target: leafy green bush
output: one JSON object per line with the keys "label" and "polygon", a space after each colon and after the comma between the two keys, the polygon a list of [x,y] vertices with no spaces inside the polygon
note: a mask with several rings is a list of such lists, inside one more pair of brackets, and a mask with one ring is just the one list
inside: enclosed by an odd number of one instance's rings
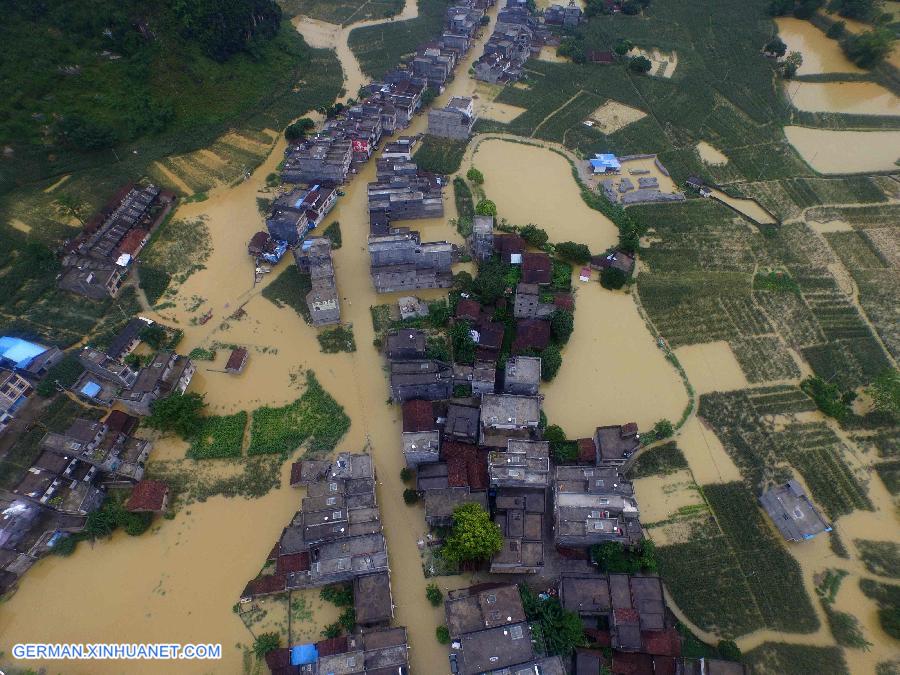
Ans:
{"label": "leafy green bush", "polygon": [[51,550],[53,554],[64,557],[68,557],[75,551],[78,541],[77,537],[71,536],[65,536],[65,537],[58,539],[54,544]]}
{"label": "leafy green bush", "polygon": [[443,601],[443,594],[435,583],[429,583],[426,587],[426,597],[430,604],[435,607],[440,606]]}
{"label": "leafy green bush", "polygon": [[809,377],[801,382],[801,389],[813,399],[817,406],[823,413],[840,421],[844,419],[852,412],[850,405],[855,395],[851,392],[842,393],[837,385],[825,381],[819,377]]}
{"label": "leafy green bush", "polygon": [[351,353],[356,351],[356,345],[351,326],[338,326],[331,329],[325,329],[317,335],[320,348],[323,353],[332,353],[347,352]]}
{"label": "leafy green bush", "polygon": [[208,349],[197,347],[192,349],[188,356],[192,361],[213,361],[216,357],[216,350],[212,349]]}
{"label": "leafy green bush", "polygon": [[320,598],[339,607],[349,607],[353,605],[354,601],[354,595],[352,585],[348,583],[341,583],[324,586],[320,592]]}
{"label": "leafy green bush", "polygon": [[206,416],[198,418],[190,447],[187,452],[187,458],[198,459],[240,457],[248,416],[247,411],[240,411],[232,415],[222,416]]}
{"label": "leafy green bush", "polygon": [[656,439],[663,439],[671,437],[674,432],[674,427],[670,420],[662,419],[657,421],[653,428],[653,434]]}
{"label": "leafy green bush", "polygon": [[280,648],[281,643],[281,639],[278,633],[274,632],[266,632],[258,635],[255,640],[253,646],[254,655],[258,658],[262,659],[269,653]]}
{"label": "leafy green bush", "polygon": [[453,522],[451,530],[441,550],[444,557],[449,560],[456,563],[488,559],[502,548],[502,538],[499,527],[491,520],[490,515],[479,503],[465,503],[455,508],[453,514]]}
{"label": "leafy green bush", "polygon": [[560,350],[555,344],[551,344],[540,353],[541,361],[541,379],[544,381],[552,381],[555,377],[562,364],[562,355]]}
{"label": "leafy green bush", "polygon": [[649,72],[652,67],[650,60],[643,56],[637,56],[631,58],[628,63],[628,66],[630,70],[636,73],[643,74]]}
{"label": "leafy green bush", "polygon": [[403,492],[403,496],[404,502],[408,505],[413,505],[419,501],[419,497],[418,492],[414,489],[410,488],[406,488]]}
{"label": "leafy green bush", "polygon": [[575,648],[586,644],[583,624],[577,613],[565,610],[557,597],[543,599],[534,593],[525,583],[518,585],[526,616],[533,626],[537,625],[538,651],[550,655],[569,656]]}
{"label": "leafy green bush", "polygon": [[477,169],[473,166],[468,170],[466,174],[466,178],[474,184],[479,185],[483,184],[484,180],[483,174]]}
{"label": "leafy green bush", "polygon": [[139,286],[144,292],[150,305],[155,305],[166,291],[171,280],[171,276],[164,270],[151,265],[141,264],[137,266],[137,273],[139,281]]}
{"label": "leafy green bush", "polygon": [[328,225],[323,232],[323,236],[330,240],[333,251],[334,250],[340,249],[342,245],[342,235],[339,221],[335,220]]}
{"label": "leafy green bush", "polygon": [[353,632],[356,624],[356,620],[355,609],[352,607],[346,607],[341,613],[339,617],[338,622],[345,631],[349,633]]}
{"label": "leafy green bush", "polygon": [[617,268],[607,267],[602,270],[599,279],[601,285],[605,288],[611,290],[617,290],[622,288],[628,281],[628,275],[623,271]]}
{"label": "leafy green bush", "polygon": [[485,215],[492,216],[496,218],[497,214],[497,209],[496,205],[493,201],[486,199],[482,199],[477,204],[475,208],[475,213],[478,215]]}
{"label": "leafy green bush", "polygon": [[144,423],[148,427],[162,431],[172,431],[186,439],[192,438],[202,423],[201,414],[206,405],[203,395],[194,392],[183,394],[176,392],[164,398],[158,399],[151,404],[151,414],[145,418]]}
{"label": "leafy green bush", "polygon": [[401,481],[405,482],[409,482],[413,477],[413,470],[407,467],[403,467],[400,472]]}
{"label": "leafy green bush", "polygon": [[574,316],[572,312],[564,309],[558,309],[550,316],[551,333],[553,340],[559,344],[566,344],[568,341],[574,329]]}
{"label": "leafy green bush", "polygon": [[441,625],[436,628],[436,638],[439,643],[443,645],[446,645],[450,643],[450,636],[449,631],[446,625]]}
{"label": "leafy green bush", "polygon": [[568,241],[555,244],[555,253],[559,256],[571,262],[578,264],[584,264],[590,261],[591,257],[590,249],[584,244]]}
{"label": "leafy green bush", "polygon": [[657,570],[657,562],[655,556],[655,546],[651,540],[645,539],[633,548],[629,549],[619,542],[605,542],[591,547],[590,551],[592,560],[601,572],[635,574],[639,572],[652,572]]}
{"label": "leafy green bush", "polygon": [[73,354],[66,354],[62,360],[50,368],[42,381],[37,385],[36,390],[39,395],[46,398],[52,396],[57,390],[57,386],[64,388],[68,388],[75,384],[75,383],[84,371],[84,369],[77,357]]}
{"label": "leafy green bush", "polygon": [[640,453],[629,471],[629,477],[637,478],[655,475],[665,475],[673,473],[679,470],[688,468],[687,460],[674,442],[671,442],[648,449]]}
{"label": "leafy green bush", "polygon": [[518,229],[519,235],[524,239],[527,244],[536,248],[542,248],[549,242],[549,236],[547,232],[533,224],[530,223]]}
{"label": "leafy green bush", "polygon": [[[472,193],[469,187],[461,177],[457,176],[453,180],[454,197],[459,221],[467,220],[470,222],[475,214]],[[457,225],[458,230],[460,225]]]}
{"label": "leafy green bush", "polygon": [[476,345],[470,333],[469,325],[466,322],[460,321],[452,325],[449,332],[453,354],[454,361],[458,363],[471,365],[474,361],[475,355]]}

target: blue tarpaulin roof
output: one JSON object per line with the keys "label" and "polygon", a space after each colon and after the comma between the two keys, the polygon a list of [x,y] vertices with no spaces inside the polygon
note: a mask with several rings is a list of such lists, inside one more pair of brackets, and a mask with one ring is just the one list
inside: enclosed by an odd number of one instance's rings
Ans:
{"label": "blue tarpaulin roof", "polygon": [[298,645],[291,647],[291,665],[295,666],[316,663],[318,659],[318,654],[315,644],[306,644],[304,645]]}
{"label": "blue tarpaulin roof", "polygon": [[90,397],[96,396],[101,390],[101,386],[95,382],[90,381],[81,388],[80,393]]}
{"label": "blue tarpaulin roof", "polygon": [[620,163],[614,154],[607,154],[601,153],[596,155],[588,161],[594,169],[607,169],[620,170]]}
{"label": "blue tarpaulin roof", "polygon": [[14,337],[5,337],[0,337],[0,359],[11,361],[18,368],[27,368],[34,358],[47,351],[47,347]]}

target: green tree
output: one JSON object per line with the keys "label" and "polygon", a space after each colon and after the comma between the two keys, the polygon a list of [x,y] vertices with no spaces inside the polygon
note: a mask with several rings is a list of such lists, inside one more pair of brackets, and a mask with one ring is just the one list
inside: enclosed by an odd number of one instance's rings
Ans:
{"label": "green tree", "polygon": [[268,653],[280,648],[281,642],[279,634],[275,632],[265,632],[257,636],[254,642],[253,651],[257,658],[264,658]]}
{"label": "green tree", "polygon": [[216,61],[223,62],[236,53],[246,51],[252,54],[257,51],[259,43],[274,37],[280,27],[282,11],[273,0],[175,0],[172,5],[184,35],[199,44],[205,53]]}
{"label": "green tree", "polygon": [[89,211],[89,205],[78,196],[73,193],[61,193],[56,200],[59,210],[63,216],[77,220],[81,225],[85,225],[85,217]]}
{"label": "green tree", "polygon": [[723,639],[718,642],[717,649],[721,657],[726,660],[740,662],[742,658],[742,653],[735,641]]}
{"label": "green tree", "polygon": [[888,28],[882,27],[874,30],[851,36],[843,43],[844,50],[847,55],[857,66],[869,69],[873,68],[882,62],[892,50],[895,39],[894,35]]}
{"label": "green tree", "polygon": [[285,130],[285,137],[288,142],[295,142],[303,140],[307,134],[315,128],[315,122],[309,118],[302,118],[288,126]]}
{"label": "green tree", "polygon": [[443,594],[439,588],[435,583],[429,583],[426,587],[426,598],[432,606],[436,607],[442,604],[443,600]]}
{"label": "green tree", "polygon": [[354,604],[354,598],[352,585],[340,583],[324,586],[320,592],[320,598],[325,601],[329,602],[339,607],[348,607]]}
{"label": "green tree", "polygon": [[590,261],[591,257],[591,252],[587,245],[570,241],[566,241],[555,245],[555,253],[559,256],[565,259],[578,264],[584,264]]}
{"label": "green tree", "polygon": [[327,625],[321,632],[322,637],[326,639],[330,639],[338,637],[342,634],[342,628],[340,622],[334,622]]}
{"label": "green tree", "polygon": [[181,394],[177,392],[151,403],[151,415],[145,418],[144,423],[148,427],[162,431],[172,431],[187,439],[193,436],[200,425],[201,414],[206,404],[202,395],[195,392]]}
{"label": "green tree", "polygon": [[551,334],[554,340],[559,344],[566,344],[568,341],[574,329],[574,316],[572,312],[564,309],[557,309],[550,317]]}
{"label": "green tree", "polygon": [[57,387],[68,388],[75,384],[75,383],[84,371],[84,369],[77,357],[72,354],[67,354],[61,361],[51,367],[42,381],[37,385],[36,390],[39,395],[46,398],[51,396],[57,392]]}
{"label": "green tree", "polygon": [[338,619],[338,622],[345,631],[349,633],[353,632],[356,624],[356,619],[355,610],[353,606],[344,608]]}
{"label": "green tree", "polygon": [[628,66],[630,70],[636,73],[644,74],[650,71],[652,67],[652,64],[650,60],[643,56],[635,56],[629,60]]}
{"label": "green tree", "polygon": [[411,469],[407,467],[403,467],[400,472],[400,477],[403,482],[409,482],[413,477],[413,473]]}
{"label": "green tree", "polygon": [[785,55],[787,51],[787,46],[781,38],[776,36],[764,46],[764,50],[767,54],[771,54],[778,57],[781,57]]}
{"label": "green tree", "polygon": [[519,229],[519,235],[530,245],[536,248],[543,248],[549,240],[549,237],[546,231],[530,223]]}
{"label": "green tree", "polygon": [[623,56],[629,52],[634,46],[633,42],[626,39],[622,39],[615,45],[614,49],[615,53],[620,56]]}
{"label": "green tree", "polygon": [[794,76],[803,62],[802,53],[795,51],[791,51],[782,63],[781,65],[781,69],[783,77],[789,79]]}
{"label": "green tree", "polygon": [[403,496],[404,502],[408,505],[413,505],[419,501],[419,497],[418,493],[415,489],[407,488],[403,492]]}
{"label": "green tree", "polygon": [[428,107],[436,99],[440,92],[431,87],[426,87],[423,91],[421,97],[421,103],[423,108]]}
{"label": "green tree", "polygon": [[866,393],[871,397],[874,406],[877,410],[888,413],[896,419],[900,419],[900,372],[896,369],[892,368],[884,371],[877,377],[867,389]]}
{"label": "green tree", "polygon": [[484,180],[484,176],[478,169],[474,167],[469,168],[466,174],[466,178],[474,184],[479,185],[483,184]]}
{"label": "green tree", "polygon": [[484,304],[491,304],[504,295],[507,287],[507,278],[508,266],[496,259],[491,259],[480,265],[477,277],[472,285],[474,291]]}
{"label": "green tree", "polygon": [[674,432],[674,428],[672,422],[667,419],[662,419],[657,421],[653,428],[654,437],[657,439],[662,439],[671,437]]}
{"label": "green tree", "polygon": [[469,325],[463,321],[458,321],[450,327],[450,336],[454,361],[457,363],[472,364],[474,361],[476,345],[471,335]]}
{"label": "green tree", "polygon": [[453,521],[451,531],[442,549],[442,555],[448,560],[457,564],[468,561],[478,561],[488,559],[500,550],[502,546],[502,537],[499,526],[492,521],[489,513],[478,503],[465,503],[455,508],[453,514]]}
{"label": "green tree", "polygon": [[160,349],[164,343],[167,334],[165,328],[161,325],[157,323],[148,325],[142,329],[139,336],[141,340],[154,349]]}
{"label": "green tree", "polygon": [[446,625],[441,625],[436,628],[436,638],[439,643],[443,645],[446,645],[450,643],[450,638],[449,631]]}
{"label": "green tree", "polygon": [[602,270],[600,276],[600,282],[603,287],[610,290],[618,290],[624,286],[628,279],[628,275],[623,271],[617,268],[611,267],[607,267]]}
{"label": "green tree", "polygon": [[475,213],[478,215],[486,215],[496,217],[497,215],[497,210],[496,205],[493,201],[486,199],[482,199],[477,204],[475,208]]}
{"label": "green tree", "polygon": [[562,355],[560,350],[555,344],[551,344],[541,352],[541,379],[544,381],[552,381],[555,377],[562,364]]}
{"label": "green tree", "polygon": [[843,37],[846,31],[846,26],[845,22],[841,21],[837,21],[830,26],[826,32],[827,37],[837,40]]}

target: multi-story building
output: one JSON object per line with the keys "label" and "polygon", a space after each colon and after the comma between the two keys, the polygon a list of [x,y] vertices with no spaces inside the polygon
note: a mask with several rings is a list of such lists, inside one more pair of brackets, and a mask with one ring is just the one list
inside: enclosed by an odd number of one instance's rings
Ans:
{"label": "multi-story building", "polygon": [[428,133],[434,136],[459,140],[465,140],[469,138],[476,120],[472,98],[462,97],[452,97],[444,108],[430,110],[428,116]]}
{"label": "multi-story building", "polygon": [[614,541],[629,545],[637,544],[642,538],[638,507],[631,484],[613,467],[557,466],[554,488],[554,525],[556,545],[568,547],[586,547],[609,541]]}

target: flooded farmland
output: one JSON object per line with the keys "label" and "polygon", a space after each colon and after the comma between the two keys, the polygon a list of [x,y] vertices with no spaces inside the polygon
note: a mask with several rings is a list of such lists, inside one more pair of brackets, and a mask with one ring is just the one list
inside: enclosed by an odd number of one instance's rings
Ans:
{"label": "flooded farmland", "polygon": [[785,84],[785,89],[789,99],[796,108],[806,111],[869,115],[900,115],[900,98],[878,84],[871,82],[835,82],[823,83],[790,81]]}
{"label": "flooded farmland", "polygon": [[553,242],[572,241],[587,244],[594,252],[602,252],[617,241],[618,230],[608,218],[588,207],[581,198],[578,186],[572,177],[570,165],[565,158],[545,148],[491,138],[480,142],[471,157],[472,164],[482,171],[485,177],[484,189],[488,197],[496,203],[499,217],[504,218],[511,224],[522,225],[533,223],[545,229]]}
{"label": "flooded farmland", "polygon": [[900,157],[900,131],[838,131],[795,126],[788,126],[784,128],[787,139],[814,170],[824,174],[863,173],[873,171],[888,171],[896,168],[896,163]]}
{"label": "flooded farmland", "polygon": [[705,141],[700,141],[696,147],[701,160],[707,164],[716,166],[720,165],[724,165],[728,163],[728,157],[719,150]]}
{"label": "flooded farmland", "polygon": [[827,37],[825,33],[808,21],[789,17],[780,17],[775,20],[779,35],[786,45],[789,51],[800,51],[804,61],[797,71],[798,75],[829,73],[859,73],[864,71],[854,64],[844,55],[838,42]]}
{"label": "flooded farmland", "polygon": [[776,222],[775,217],[764,209],[759,203],[752,199],[740,198],[732,197],[723,191],[716,188],[708,188],[710,192],[710,197],[723,203],[761,224],[771,224]]}

